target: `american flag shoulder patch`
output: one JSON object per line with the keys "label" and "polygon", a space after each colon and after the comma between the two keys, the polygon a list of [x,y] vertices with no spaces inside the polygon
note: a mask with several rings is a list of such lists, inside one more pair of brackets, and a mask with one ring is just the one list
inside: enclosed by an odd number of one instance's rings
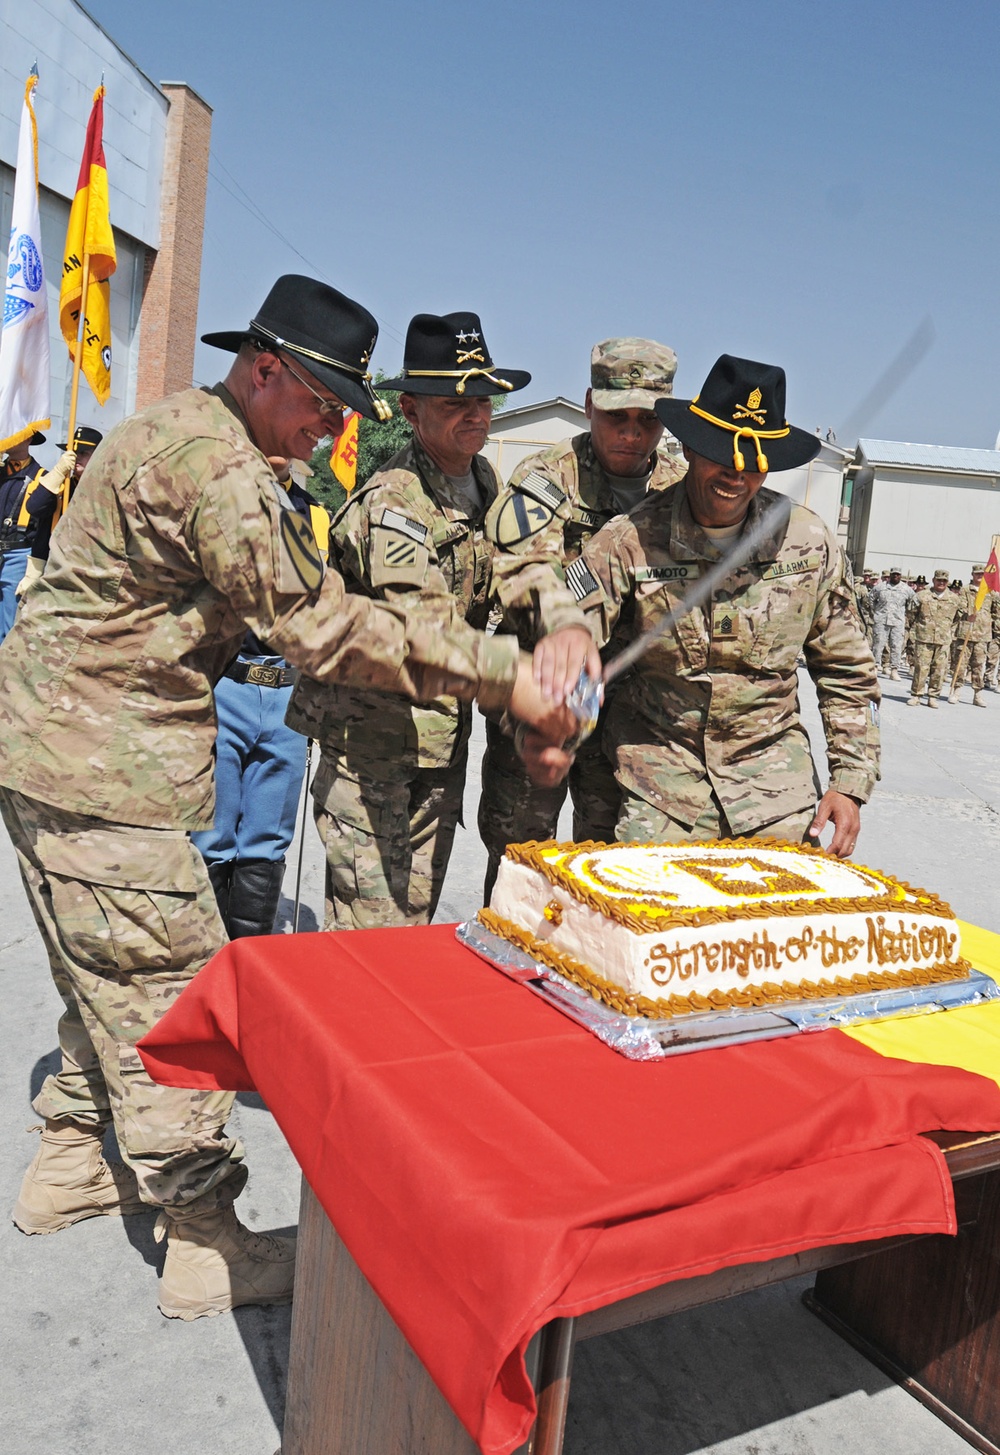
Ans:
{"label": "american flag shoulder patch", "polygon": [[566,582],[577,601],[582,601],[599,589],[599,582],[582,557],[578,557],[566,567],[565,576]]}
{"label": "american flag shoulder patch", "polygon": [[426,526],[390,508],[385,508],[380,521],[382,526],[396,530],[410,537],[422,545],[426,542],[428,531]]}
{"label": "american flag shoulder patch", "polygon": [[530,471],[514,488],[531,496],[540,502],[554,509],[558,509],[563,503],[566,497],[563,491],[553,482],[536,471]]}

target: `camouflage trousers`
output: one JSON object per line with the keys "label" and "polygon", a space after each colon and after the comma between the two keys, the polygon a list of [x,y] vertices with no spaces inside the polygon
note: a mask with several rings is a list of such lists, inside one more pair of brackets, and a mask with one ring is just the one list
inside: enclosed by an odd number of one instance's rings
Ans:
{"label": "camouflage trousers", "polygon": [[600,747],[601,727],[581,745],[567,779],[552,789],[534,786],[511,738],[496,723],[486,719],[487,745],[482,764],[482,790],[478,813],[479,834],[489,854],[483,902],[488,903],[507,844],[554,838],[560,813],[568,791],[573,803],[573,839],[613,843],[621,796],[612,765]]}
{"label": "camouflage trousers", "polygon": [[985,685],[994,689],[997,687],[998,671],[1000,664],[1000,642],[994,639],[987,644],[985,672]]}
{"label": "camouflage trousers", "polygon": [[58,1026],[61,1070],[47,1077],[32,1105],[37,1114],[53,1121],[68,1120],[101,1131],[113,1120],[121,1155],[136,1173],[142,1198],[151,1204],[178,1207],[205,1198],[205,1207],[229,1205],[247,1180],[242,1145],[223,1132],[233,1101],[233,1094],[168,1088],[151,1081],[134,1045],[169,1008],[209,957],[227,941],[204,863],[184,832],[128,827],[57,809],[0,787],[0,810],[17,855],[21,875],[64,1010]]}
{"label": "camouflage trousers", "polygon": [[430,923],[437,907],[462,809],[468,750],[463,750],[458,760],[444,769],[413,769],[409,776],[377,778],[350,770],[343,759],[323,753],[313,784],[314,817],[326,851],[325,902],[327,930],[357,929]]}
{"label": "camouflage trousers", "polygon": [[[971,681],[975,691],[980,691],[984,688],[988,642],[970,642],[967,650],[964,669],[962,674],[955,683],[956,692],[965,682]],[[961,646],[960,641],[953,644],[951,659],[951,674],[953,678],[959,662]]]}
{"label": "camouflage trousers", "polygon": [[949,660],[949,647],[947,643],[934,644],[921,642],[915,645],[915,667],[911,692],[911,696],[921,696],[926,688],[930,697],[937,697],[941,693]]}
{"label": "camouflage trousers", "polygon": [[873,654],[877,671],[882,672],[882,659],[886,646],[888,646],[890,670],[900,670],[905,637],[905,626],[901,624],[889,626],[884,619],[876,619],[873,634]]}
{"label": "camouflage trousers", "polygon": [[735,835],[728,822],[724,809],[714,794],[693,827],[682,824],[626,788],[623,792],[622,806],[617,828],[617,837],[621,842],[679,844],[737,837],[754,838],[773,838],[795,844],[805,843],[808,829],[815,815],[815,807],[804,808],[786,817]]}

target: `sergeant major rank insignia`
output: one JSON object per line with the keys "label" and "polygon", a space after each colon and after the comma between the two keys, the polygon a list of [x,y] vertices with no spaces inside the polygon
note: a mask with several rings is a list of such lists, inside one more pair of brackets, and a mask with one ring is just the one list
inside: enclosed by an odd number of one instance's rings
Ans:
{"label": "sergeant major rank insignia", "polygon": [[538,533],[552,520],[565,500],[565,494],[558,486],[536,471],[532,471],[513,488],[500,510],[496,523],[496,543],[503,547],[509,547]]}

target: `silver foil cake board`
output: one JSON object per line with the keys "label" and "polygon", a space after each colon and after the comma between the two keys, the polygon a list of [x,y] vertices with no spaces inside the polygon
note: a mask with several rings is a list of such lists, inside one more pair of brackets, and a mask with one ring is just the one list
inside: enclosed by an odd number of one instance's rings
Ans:
{"label": "silver foil cake board", "polygon": [[662,1021],[619,1013],[556,971],[474,921],[457,925],[456,938],[479,956],[591,1032],[613,1050],[631,1059],[650,1060],[700,1050],[831,1028],[841,1028],[862,1021],[932,1013],[1000,998],[1000,986],[991,977],[975,970],[964,980],[784,1005],[780,1011],[767,1006],[692,1013]]}

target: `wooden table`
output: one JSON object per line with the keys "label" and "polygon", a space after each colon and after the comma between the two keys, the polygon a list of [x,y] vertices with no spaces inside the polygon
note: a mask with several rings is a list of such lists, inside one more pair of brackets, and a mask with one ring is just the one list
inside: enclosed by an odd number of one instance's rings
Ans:
{"label": "wooden table", "polygon": [[[820,1274],[808,1305],[979,1450],[1000,1455],[1000,1286],[996,1251],[1000,1246],[1000,1134],[984,1136],[950,1133],[932,1137],[942,1148],[956,1189],[959,1236],[897,1238],[820,1248],[669,1283],[574,1319],[554,1319],[533,1339],[527,1363],[538,1394],[539,1415],[523,1455],[559,1455],[562,1449],[576,1342],[721,1300],[813,1271]],[[282,1455],[476,1455],[477,1449],[344,1246],[307,1182],[303,1179],[297,1277]]]}

